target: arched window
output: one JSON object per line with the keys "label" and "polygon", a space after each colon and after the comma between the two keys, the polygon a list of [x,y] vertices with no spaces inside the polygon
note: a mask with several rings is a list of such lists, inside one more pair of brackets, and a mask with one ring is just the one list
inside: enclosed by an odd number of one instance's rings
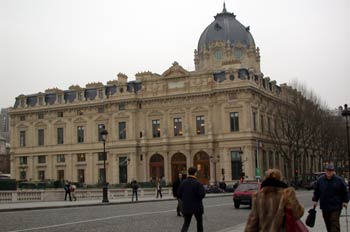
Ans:
{"label": "arched window", "polygon": [[202,152],[198,152],[194,157],[193,165],[197,168],[197,177],[199,181],[203,184],[207,184],[209,183],[210,173],[210,165],[209,156],[206,152],[200,151]]}
{"label": "arched window", "polygon": [[173,155],[171,161],[172,179],[172,181],[174,181],[178,178],[178,174],[181,173],[185,173],[187,172],[186,157],[184,154],[180,153],[177,153]]}
{"label": "arched window", "polygon": [[150,159],[150,165],[149,163],[150,169],[150,177],[152,181],[154,181],[158,178],[160,178],[164,176],[164,157],[159,154],[154,154]]}

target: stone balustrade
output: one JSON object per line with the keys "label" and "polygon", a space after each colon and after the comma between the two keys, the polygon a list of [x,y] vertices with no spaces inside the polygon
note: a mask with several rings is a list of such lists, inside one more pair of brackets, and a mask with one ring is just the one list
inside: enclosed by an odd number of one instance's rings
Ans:
{"label": "stone balustrade", "polygon": [[[0,203],[23,202],[53,201],[60,201],[64,199],[65,191],[62,189],[49,189],[47,190],[28,190],[6,191],[0,191]],[[102,188],[100,189],[77,189],[75,193],[77,200],[91,200],[102,199]],[[131,198],[132,194],[132,189],[120,188],[122,189],[108,189],[109,199]],[[156,197],[156,188],[139,188],[138,193],[139,197]],[[163,196],[167,196],[172,195],[172,188],[163,188],[162,191]]]}

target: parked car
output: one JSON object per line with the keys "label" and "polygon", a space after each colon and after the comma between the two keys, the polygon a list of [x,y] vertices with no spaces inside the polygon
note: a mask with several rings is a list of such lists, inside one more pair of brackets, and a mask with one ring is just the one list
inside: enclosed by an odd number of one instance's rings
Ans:
{"label": "parked car", "polygon": [[206,193],[223,193],[224,191],[223,189],[219,188],[220,187],[215,185],[211,185],[209,186],[205,186],[205,189]]}
{"label": "parked car", "polygon": [[233,193],[233,197],[234,207],[238,209],[240,206],[241,205],[249,205],[250,209],[251,208],[252,202],[252,195],[260,189],[260,183],[258,182],[242,182],[244,183],[240,183]]}

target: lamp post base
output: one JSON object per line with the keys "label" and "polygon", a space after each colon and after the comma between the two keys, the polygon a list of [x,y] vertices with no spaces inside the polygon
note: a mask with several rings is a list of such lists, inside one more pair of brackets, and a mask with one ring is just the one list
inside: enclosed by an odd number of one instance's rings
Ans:
{"label": "lamp post base", "polygon": [[109,203],[108,196],[108,188],[109,187],[105,186],[103,188],[103,198],[102,202],[105,203]]}

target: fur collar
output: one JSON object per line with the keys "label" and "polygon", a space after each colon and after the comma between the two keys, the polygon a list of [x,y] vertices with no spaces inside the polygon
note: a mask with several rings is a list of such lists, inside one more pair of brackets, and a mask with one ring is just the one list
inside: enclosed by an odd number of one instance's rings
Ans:
{"label": "fur collar", "polygon": [[288,185],[281,181],[275,179],[269,178],[267,179],[266,179],[262,182],[261,187],[261,188],[268,187],[272,187],[287,188],[288,186]]}

